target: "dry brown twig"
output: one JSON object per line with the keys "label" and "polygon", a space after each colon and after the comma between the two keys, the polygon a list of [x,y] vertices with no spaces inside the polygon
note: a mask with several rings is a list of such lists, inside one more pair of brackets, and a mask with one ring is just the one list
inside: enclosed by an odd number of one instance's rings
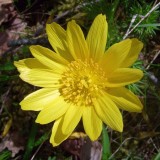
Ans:
{"label": "dry brown twig", "polygon": [[155,55],[149,64],[147,65],[146,70],[148,70],[153,63],[160,54],[160,49]]}
{"label": "dry brown twig", "polygon": [[[152,8],[145,16],[137,15],[137,14],[133,16],[133,17],[129,26],[129,27],[126,32],[123,38],[123,39],[127,39],[125,38],[129,36],[128,35],[132,33],[135,28],[137,28],[138,25],[145,19],[155,10],[160,6],[160,2],[158,3],[154,6]],[[138,16],[142,17],[141,18],[141,19],[131,30],[129,29],[133,26],[132,25],[137,17]]]}

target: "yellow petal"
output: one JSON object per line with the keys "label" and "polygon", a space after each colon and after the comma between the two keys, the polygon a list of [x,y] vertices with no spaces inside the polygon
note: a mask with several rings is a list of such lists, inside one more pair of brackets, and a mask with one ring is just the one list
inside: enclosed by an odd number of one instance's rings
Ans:
{"label": "yellow petal", "polygon": [[119,88],[113,88],[107,91],[109,97],[117,104],[119,108],[130,112],[141,112],[143,107],[142,103],[140,102],[139,98],[130,91],[127,89],[123,87]]}
{"label": "yellow petal", "polygon": [[75,128],[79,122],[82,116],[83,110],[83,108],[85,107],[81,106],[70,105],[69,109],[67,111],[64,116],[64,120],[62,128],[63,133],[66,134],[71,133]]}
{"label": "yellow petal", "polygon": [[93,106],[89,107],[85,107],[83,113],[83,117],[82,115],[84,129],[85,131],[92,141],[96,140],[100,136],[102,129],[102,122],[101,120],[97,115],[95,111]]}
{"label": "yellow petal", "polygon": [[44,107],[40,113],[39,114],[36,120],[36,122],[42,124],[46,124],[51,122],[59,118],[65,113],[69,106],[64,100],[62,97],[58,97],[56,98],[55,98],[53,102],[50,104]]}
{"label": "yellow petal", "polygon": [[122,132],[123,128],[123,123],[122,116],[118,108],[115,104],[108,96],[104,91],[102,95],[99,95],[99,97],[93,100],[94,106],[95,109],[97,114],[101,120],[111,128],[114,130],[116,130],[120,132]]}
{"label": "yellow petal", "polygon": [[53,88],[44,88],[42,89],[41,89],[30,94],[22,100],[20,104],[22,109],[25,110],[30,110],[37,111],[42,110],[45,106],[50,105],[51,105],[55,98],[57,98],[60,94],[58,90],[54,90]]}
{"label": "yellow petal", "polygon": [[106,21],[106,16],[101,14],[99,14],[95,19],[93,22],[86,39],[88,46],[90,54],[90,55],[95,61],[99,61],[102,57],[105,51],[106,44],[107,40],[108,29],[108,25]]}
{"label": "yellow petal", "polygon": [[61,118],[60,118],[57,120],[55,122],[52,129],[52,133],[50,138],[50,142],[54,147],[57,146],[65,140],[71,135],[71,133],[65,134],[63,134],[62,129],[63,122],[64,120],[62,116]]}
{"label": "yellow petal", "polygon": [[69,139],[73,139],[82,138],[88,137],[87,136],[85,133],[81,132],[73,132],[69,137]]}
{"label": "yellow petal", "polygon": [[18,60],[20,61],[15,61],[14,64],[17,68],[19,72],[23,72],[29,69],[36,68],[41,68],[46,69],[48,68],[37,60],[38,59],[32,58],[26,58],[28,59]]}
{"label": "yellow petal", "polygon": [[50,24],[47,24],[46,26],[46,30],[48,37],[49,41],[56,53],[60,54],[62,56],[66,59],[70,61],[71,60],[73,60],[73,58],[69,53],[67,46],[66,37],[66,31],[58,24],[54,22]]}
{"label": "yellow petal", "polygon": [[143,47],[143,43],[137,39],[135,38],[131,39],[131,41],[132,41],[130,50],[127,56],[121,64],[120,67],[122,68],[131,66],[138,58],[138,56]]}
{"label": "yellow petal", "polygon": [[65,50],[66,40],[66,31],[58,24],[54,22],[50,24],[47,24],[46,26],[46,30],[48,37],[50,43],[56,52],[59,53],[59,49],[61,50]]}
{"label": "yellow petal", "polygon": [[119,68],[122,63],[128,54],[130,50],[131,46],[131,42],[133,42],[129,39],[125,39],[127,40],[124,40],[111,46],[105,53],[100,63],[106,72],[108,74],[109,74],[115,70],[115,69]]}
{"label": "yellow petal", "polygon": [[138,69],[126,68],[120,68],[116,70],[113,73],[107,77],[108,79],[106,83],[105,81],[105,85],[108,87],[119,87],[127,85],[138,81],[143,77],[143,73],[142,71]]}
{"label": "yellow petal", "polygon": [[64,68],[64,66],[68,64],[69,62],[59,55],[55,53],[49,49],[38,45],[34,45],[36,46],[31,46],[30,49],[32,53],[32,55],[36,58],[43,64],[48,67],[52,69],[56,72],[60,73],[63,72]]}
{"label": "yellow petal", "polygon": [[59,80],[61,77],[61,75],[56,73],[53,73],[52,70],[48,69],[29,69],[25,71],[24,71],[20,74],[20,78],[24,81],[29,83],[30,84],[35,85],[33,86],[43,87],[50,88],[48,87],[57,88],[60,86],[59,81]]}
{"label": "yellow petal", "polygon": [[68,23],[67,28],[67,41],[70,52],[74,58],[75,60],[80,59],[85,60],[85,58],[88,58],[88,47],[84,37],[83,33],[81,29],[76,23],[75,21],[72,21]]}

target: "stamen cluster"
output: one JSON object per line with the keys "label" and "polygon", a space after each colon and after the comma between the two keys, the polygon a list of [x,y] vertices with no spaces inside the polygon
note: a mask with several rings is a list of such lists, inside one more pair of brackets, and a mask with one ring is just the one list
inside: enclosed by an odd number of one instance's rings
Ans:
{"label": "stamen cluster", "polygon": [[96,63],[92,60],[89,61],[87,60],[83,62],[80,60],[76,60],[78,61],[74,61],[69,64],[66,70],[62,75],[62,77],[60,81],[62,87],[60,88],[60,92],[61,94],[67,102],[70,102],[75,104],[78,105],[92,106],[93,104],[93,98],[95,98],[97,93],[99,90],[99,89],[104,87],[104,83],[106,79],[106,77],[105,73],[97,63]]}

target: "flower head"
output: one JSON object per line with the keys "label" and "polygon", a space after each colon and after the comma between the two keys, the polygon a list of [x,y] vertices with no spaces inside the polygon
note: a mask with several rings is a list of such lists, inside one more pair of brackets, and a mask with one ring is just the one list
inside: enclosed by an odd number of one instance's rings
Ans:
{"label": "flower head", "polygon": [[70,136],[81,119],[86,133],[90,138],[91,140],[95,140],[100,136],[102,129],[102,122],[103,122],[113,129],[122,132],[123,128],[123,123],[122,116],[119,109],[120,109],[132,112],[141,112],[143,107],[138,97],[124,87],[139,80],[143,77],[143,72],[138,69],[129,68],[136,60],[143,46],[143,44],[135,38],[131,39],[127,39],[113,45],[107,50],[105,52],[105,48],[107,39],[108,26],[104,15],[100,14],[95,18],[86,39],[80,27],[78,26],[74,20],[68,23],[66,31],[56,23],[47,24],[46,29],[49,41],[55,51],[38,45],[31,46],[30,50],[34,58],[28,58],[15,62],[15,65],[19,71],[21,79],[35,86],[42,87],[42,88],[28,95],[20,104],[23,110],[29,110],[40,111],[40,112],[35,122],[42,124],[46,124],[54,121],[50,141],[54,147],[58,145]]}

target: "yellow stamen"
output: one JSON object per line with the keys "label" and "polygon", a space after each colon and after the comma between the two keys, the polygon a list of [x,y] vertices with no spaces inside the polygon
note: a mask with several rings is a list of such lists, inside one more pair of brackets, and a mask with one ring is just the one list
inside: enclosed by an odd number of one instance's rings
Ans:
{"label": "yellow stamen", "polygon": [[61,94],[67,102],[69,102],[73,103],[77,105],[82,105],[89,106],[93,105],[92,99],[96,97],[96,95],[100,88],[104,88],[104,82],[106,81],[106,77],[105,73],[99,66],[99,65],[92,60],[88,61],[87,60],[83,62],[80,60],[76,60],[78,61],[74,61],[69,64],[66,70],[62,75],[62,79],[60,81],[61,86],[60,91]]}

